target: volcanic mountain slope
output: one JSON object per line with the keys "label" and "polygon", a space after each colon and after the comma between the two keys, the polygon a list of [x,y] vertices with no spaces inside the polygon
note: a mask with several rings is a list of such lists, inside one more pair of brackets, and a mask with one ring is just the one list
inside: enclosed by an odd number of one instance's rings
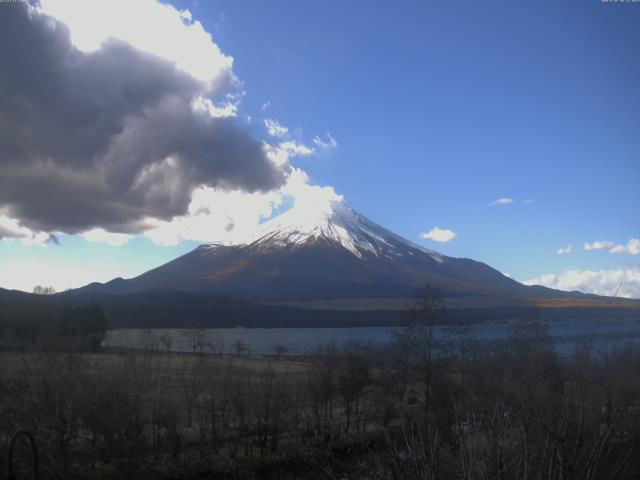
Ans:
{"label": "volcanic mountain slope", "polygon": [[220,295],[252,302],[285,304],[308,308],[351,309],[401,309],[405,299],[413,294],[417,284],[426,282],[439,285],[449,299],[450,305],[463,307],[528,305],[549,302],[595,301],[593,296],[522,285],[483,263],[468,259],[448,257],[415,244],[381,227],[344,204],[334,202],[329,208],[317,209],[311,214],[306,210],[295,208],[265,223],[250,242],[237,245],[205,244],[191,252],[155,269],[129,280],[117,279],[105,284],[91,284],[81,290],[87,292],[118,294],[149,290],[174,290]]}

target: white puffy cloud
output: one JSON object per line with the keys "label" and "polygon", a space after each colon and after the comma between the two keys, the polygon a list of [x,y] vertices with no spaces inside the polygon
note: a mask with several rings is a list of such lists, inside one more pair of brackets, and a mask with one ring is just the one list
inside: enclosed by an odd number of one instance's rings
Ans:
{"label": "white puffy cloud", "polygon": [[326,186],[310,185],[308,174],[301,169],[293,168],[286,184],[281,191],[284,196],[290,196],[293,200],[293,209],[296,209],[302,216],[315,217],[320,213],[330,211],[333,202],[341,202],[345,198],[341,195],[337,194],[332,186]]}
{"label": "white puffy cloud", "polygon": [[183,241],[188,240],[209,243],[223,243],[230,244],[244,241],[253,233],[262,219],[271,215],[274,208],[281,204],[282,196],[280,191],[265,193],[248,193],[237,190],[228,192],[209,187],[202,187],[194,191],[187,214],[175,218],[170,221],[152,221],[153,228],[146,231],[144,235],[159,245],[176,245]]}
{"label": "white puffy cloud", "polygon": [[595,250],[610,249],[615,246],[614,242],[608,241],[594,241],[596,242],[589,243],[585,243],[584,246],[584,250],[588,251]]}
{"label": "white puffy cloud", "polygon": [[496,200],[488,204],[492,207],[495,206],[511,205],[514,201],[512,198],[504,197]]}
{"label": "white puffy cloud", "polygon": [[640,255],[640,239],[632,238],[626,244],[616,244],[611,241],[597,241],[590,243],[584,243],[584,250],[588,251],[595,250],[607,250],[613,254],[619,254]]}
{"label": "white puffy cloud", "polygon": [[285,141],[275,145],[267,143],[262,144],[268,159],[272,161],[275,165],[282,166],[288,165],[291,157],[298,157],[311,155],[314,151],[314,150],[302,144],[299,144],[293,141]]}
{"label": "white puffy cloud", "polygon": [[250,241],[262,222],[273,215],[274,209],[282,205],[285,198],[291,198],[293,202],[292,208],[302,216],[312,217],[331,208],[331,202],[342,201],[343,197],[337,194],[332,186],[310,186],[308,175],[301,169],[293,168],[284,186],[280,190],[264,193],[248,193],[240,191],[219,191],[213,188],[203,187],[195,191],[187,214],[168,221],[153,221],[153,228],[145,232],[145,236],[158,245],[175,245],[185,240],[190,240],[207,243],[239,244]]}
{"label": "white puffy cloud", "polygon": [[133,236],[128,234],[116,233],[108,232],[101,228],[95,228],[80,234],[86,241],[93,242],[101,242],[106,243],[112,246],[121,246],[127,244]]}
{"label": "white puffy cloud", "polygon": [[73,44],[83,52],[97,51],[107,39],[114,38],[124,41],[139,50],[153,54],[171,61],[180,69],[205,82],[218,82],[222,76],[231,75],[233,58],[222,53],[199,21],[194,21],[189,10],[178,10],[171,5],[153,0],[62,0],[40,0],[41,10],[65,23],[69,27]]}
{"label": "white puffy cloud", "polygon": [[34,231],[21,225],[18,220],[7,216],[5,209],[0,209],[0,240],[14,240],[18,239],[25,245],[43,245],[50,241],[53,237],[48,233],[40,231]]}
{"label": "white puffy cloud", "polygon": [[288,133],[288,128],[272,118],[268,118],[263,120],[266,128],[269,135],[273,137],[285,137]]}
{"label": "white puffy cloud", "polygon": [[279,144],[279,149],[286,151],[288,155],[292,157],[299,156],[306,156],[310,155],[315,152],[313,149],[306,146],[307,145],[297,143],[292,141],[286,141],[288,142],[283,142]]}
{"label": "white puffy cloud", "polygon": [[572,253],[573,249],[573,245],[571,244],[569,244],[565,247],[560,248],[557,250],[557,254],[560,255],[566,255]]}
{"label": "white puffy cloud", "polygon": [[192,102],[192,107],[195,111],[208,113],[212,118],[223,118],[234,117],[237,115],[238,103],[228,102],[221,105],[215,105],[211,99],[199,97]]}
{"label": "white puffy cloud", "polygon": [[441,229],[436,226],[428,232],[424,232],[420,234],[422,238],[444,243],[448,242],[452,240],[457,237],[457,233],[453,232],[452,230],[446,229]]}
{"label": "white puffy cloud", "polygon": [[324,140],[317,135],[314,137],[313,142],[316,146],[323,149],[334,148],[338,147],[338,142],[333,138],[328,131],[326,135],[326,140]]}
{"label": "white puffy cloud", "polygon": [[33,232],[29,229],[25,227],[22,227],[16,219],[11,218],[4,214],[0,214],[0,238],[9,238],[13,239],[20,238],[26,238],[32,236]]}
{"label": "white puffy cloud", "polygon": [[611,253],[617,254],[621,253],[625,253],[631,255],[640,255],[640,239],[633,238],[628,241],[626,245],[619,244],[612,247],[609,251]]}
{"label": "white puffy cloud", "polygon": [[640,298],[640,269],[636,268],[630,268],[626,269],[617,269],[593,271],[587,270],[569,270],[559,275],[551,274],[542,275],[541,277],[522,282],[527,285],[540,285],[551,288],[568,291],[580,291],[584,293],[589,293],[601,295],[614,295],[618,290],[618,296],[630,298]]}

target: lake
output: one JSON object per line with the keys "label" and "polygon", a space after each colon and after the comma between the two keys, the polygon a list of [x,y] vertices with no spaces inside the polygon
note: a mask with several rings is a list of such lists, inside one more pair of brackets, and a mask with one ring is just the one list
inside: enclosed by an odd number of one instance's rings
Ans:
{"label": "lake", "polygon": [[[113,347],[169,349],[178,352],[192,352],[195,344],[197,350],[206,352],[219,351],[226,353],[235,353],[235,345],[239,340],[246,345],[251,355],[273,354],[276,345],[284,346],[288,355],[315,354],[320,346],[334,345],[340,351],[348,342],[370,343],[377,345],[389,344],[394,329],[390,327],[359,327],[357,328],[223,328],[198,330],[186,329],[118,329],[109,331],[103,343],[104,346]],[[621,321],[571,321],[550,323],[548,330],[554,342],[554,346],[559,353],[570,355],[575,351],[575,346],[588,341],[599,351],[622,347],[631,342],[640,341],[640,323],[633,321]],[[492,343],[503,341],[510,334],[511,327],[503,324],[470,326],[464,334],[457,336],[467,342]]]}

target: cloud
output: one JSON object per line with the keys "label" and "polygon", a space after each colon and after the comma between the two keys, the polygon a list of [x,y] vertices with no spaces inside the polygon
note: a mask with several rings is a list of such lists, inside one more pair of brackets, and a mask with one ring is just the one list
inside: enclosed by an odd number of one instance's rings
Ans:
{"label": "cloud", "polygon": [[236,117],[239,104],[230,102],[220,105],[215,105],[210,98],[197,97],[192,103],[192,108],[197,111],[207,112],[211,117],[218,118]]}
{"label": "cloud", "polygon": [[565,272],[560,275],[550,274],[542,275],[541,277],[523,282],[525,285],[542,285],[551,288],[568,291],[580,291],[584,293],[589,293],[601,295],[614,295],[618,290],[618,296],[630,298],[640,298],[640,269],[636,268],[629,269],[607,270],[592,271],[586,270],[570,270]]}
{"label": "cloud", "polygon": [[46,243],[57,245],[60,245],[60,241],[57,235],[52,233],[49,233],[47,238]]}
{"label": "cloud", "polygon": [[114,262],[104,262],[97,258],[83,258],[82,261],[75,262],[60,258],[49,258],[43,261],[34,257],[27,259],[3,259],[2,264],[0,283],[0,288],[8,288],[31,292],[35,286],[39,284],[53,287],[57,292],[62,292],[70,288],[77,288],[92,282],[106,282],[117,277],[129,278],[141,274],[148,266]]}
{"label": "cloud", "polygon": [[572,244],[568,244],[566,247],[560,248],[557,250],[557,254],[560,255],[567,255],[573,252],[573,246]]}
{"label": "cloud", "polygon": [[533,204],[535,203],[535,199],[531,198],[528,198],[524,200],[521,202],[524,204]]}
{"label": "cloud", "polygon": [[262,222],[273,215],[275,209],[281,206],[286,198],[290,198],[299,215],[308,217],[319,210],[325,211],[333,201],[341,201],[342,197],[330,186],[310,186],[308,176],[302,169],[292,168],[285,184],[279,190],[265,193],[248,193],[239,191],[225,192],[210,188],[201,188],[195,191],[187,214],[169,221],[156,221],[153,228],[145,232],[146,236],[158,245],[175,245],[185,240],[191,240],[207,243],[237,244],[250,241]]}
{"label": "cloud", "polygon": [[0,208],[0,240],[8,239],[9,240],[19,240],[26,245],[44,245],[52,239],[57,237],[45,232],[34,232],[27,228],[21,226],[17,220],[7,216],[5,210]]}
{"label": "cloud", "polygon": [[288,135],[288,128],[277,121],[273,119],[268,118],[264,120],[265,126],[269,135],[273,137],[282,137]]}
{"label": "cloud", "polygon": [[103,242],[108,244],[112,246],[120,246],[128,243],[132,236],[127,234],[115,233],[108,232],[100,228],[96,228],[89,231],[85,232],[81,235],[86,241],[93,242]]}
{"label": "cloud", "polygon": [[615,244],[613,243],[615,242],[607,241],[596,241],[592,243],[585,243],[584,246],[584,250],[588,251],[593,250],[611,249]]}
{"label": "cloud", "polygon": [[289,165],[290,159],[292,157],[298,157],[307,156],[313,154],[314,150],[302,144],[291,141],[285,141],[276,145],[264,144],[264,147],[268,157],[275,165]]}
{"label": "cloud", "polygon": [[108,39],[118,39],[137,49],[168,60],[179,69],[204,82],[217,82],[221,79],[230,75],[233,62],[233,58],[222,53],[199,21],[194,21],[189,10],[178,10],[173,6],[153,0],[110,0],[106,2],[102,0],[40,0],[41,11],[58,19],[69,27],[71,40],[76,47],[83,52],[97,52]]}
{"label": "cloud", "polygon": [[[66,2],[45,1],[42,8],[67,20],[72,28],[23,2],[8,5],[0,17],[0,205],[9,217],[34,235],[43,232],[81,233],[99,228],[109,232],[131,234],[149,229],[153,220],[167,220],[187,213],[193,191],[201,186],[230,191],[265,192],[282,187],[291,168],[287,162],[274,163],[263,143],[253,138],[233,121],[238,104],[228,100],[217,104],[215,97],[233,85],[230,59],[222,55],[201,26],[173,8],[150,0],[133,3],[98,2],[99,17],[85,9],[84,2],[72,2],[79,10],[65,7]],[[203,66],[189,58],[178,58],[185,47],[185,55],[202,56]],[[113,29],[114,35],[105,35],[106,28]],[[137,32],[128,24],[136,20]],[[82,46],[83,51],[71,42],[72,38]],[[156,48],[154,42],[165,42]]]}
{"label": "cloud", "polygon": [[280,191],[264,193],[248,193],[237,190],[228,192],[209,187],[202,187],[194,191],[187,213],[168,221],[153,220],[153,228],[146,231],[144,235],[158,245],[176,245],[183,241],[188,240],[207,243],[224,243],[228,244],[239,243],[247,239],[260,223],[262,219],[270,216],[275,208],[282,203],[282,195]]}
{"label": "cloud", "polygon": [[320,137],[316,135],[313,140],[314,144],[318,147],[323,149],[334,148],[335,148],[339,145],[337,141],[333,138],[329,132],[327,132],[326,137],[327,137],[326,141],[321,139]]}
{"label": "cloud", "polygon": [[315,151],[311,148],[310,148],[303,144],[299,144],[295,142],[291,141],[286,141],[288,142],[283,142],[279,144],[279,149],[286,151],[289,156],[306,156],[311,155]]}
{"label": "cloud", "polygon": [[626,245],[622,244],[616,244],[611,241],[596,241],[592,243],[584,243],[584,250],[588,251],[595,250],[607,250],[613,254],[619,254],[640,255],[640,239],[633,238],[628,241]]}
{"label": "cloud", "polygon": [[422,238],[444,243],[448,242],[452,240],[457,237],[457,233],[454,232],[448,229],[441,229],[436,226],[428,232],[424,232],[420,234]]}
{"label": "cloud", "polygon": [[626,245],[621,245],[623,244],[613,246],[609,251],[611,253],[617,254],[621,253],[625,253],[631,255],[640,255],[640,239],[633,238],[628,241]]}
{"label": "cloud", "polygon": [[0,238],[15,239],[26,238],[30,236],[31,232],[30,230],[20,226],[18,222],[14,219],[10,218],[5,215],[0,215]]}
{"label": "cloud", "polygon": [[489,204],[490,207],[497,206],[505,205],[509,205],[513,203],[515,201],[511,198],[505,198],[500,198],[490,203]]}

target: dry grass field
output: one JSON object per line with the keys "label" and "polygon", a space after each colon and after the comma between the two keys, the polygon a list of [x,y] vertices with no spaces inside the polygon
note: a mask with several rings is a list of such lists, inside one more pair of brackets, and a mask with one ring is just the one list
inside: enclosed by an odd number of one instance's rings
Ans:
{"label": "dry grass field", "polygon": [[[633,346],[599,356],[583,344],[570,359],[555,354],[543,324],[516,327],[505,345],[474,350],[457,350],[453,346],[447,355],[431,356],[432,340],[428,328],[407,329],[386,349],[354,344],[339,352],[307,357],[261,357],[166,353],[161,350],[76,352],[39,348],[31,351],[0,352],[0,435],[6,438],[19,427],[34,433],[40,452],[41,478],[62,479],[224,478],[235,479],[477,479],[528,480],[535,477],[562,480],[638,478],[640,464],[640,350]],[[20,445],[15,459],[18,469],[27,476],[31,463],[25,443]],[[0,478],[7,475],[6,466],[0,463]]]}

